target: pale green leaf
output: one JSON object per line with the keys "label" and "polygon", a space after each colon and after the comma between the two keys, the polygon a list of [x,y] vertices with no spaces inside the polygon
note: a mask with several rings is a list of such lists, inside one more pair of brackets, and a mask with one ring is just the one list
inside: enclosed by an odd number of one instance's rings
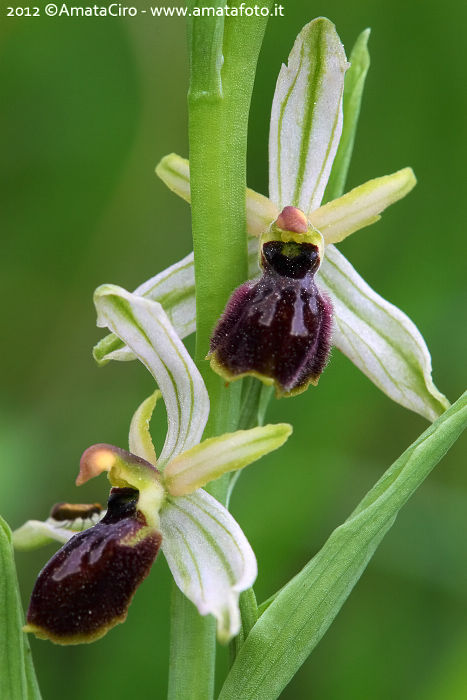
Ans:
{"label": "pale green leaf", "polygon": [[130,424],[129,441],[129,451],[134,454],[144,459],[154,466],[157,462],[157,458],[149,429],[149,424],[158,399],[162,396],[160,391],[155,391],[152,395],[145,400],[139,407],[135,413]]}
{"label": "pale green leaf", "polygon": [[354,232],[379,220],[382,211],[408,194],[416,184],[416,179],[411,168],[405,168],[395,173],[371,180],[355,188],[346,194],[315,210],[310,216],[310,221],[322,234],[326,245],[339,242]]}
{"label": "pale green leaf", "polygon": [[393,523],[400,509],[420,485],[467,426],[467,391],[457,402],[420,436],[418,440],[395,462],[344,523],[334,531],[320,552],[283,588],[261,616],[246,640],[228,676],[218,700],[275,700],[326,632],[364,570],[379,543]]}
{"label": "pale green leaf", "polygon": [[157,467],[162,467],[170,458],[191,447],[200,441],[209,413],[209,398],[200,373],[171,325],[167,315],[160,304],[112,285],[103,285],[96,290],[94,299],[98,315],[97,323],[98,327],[107,327],[125,342],[151,373],[157,382],[162,393],[167,412],[168,422],[168,429],[165,443]]}
{"label": "pale green leaf", "polygon": [[239,593],[251,587],[257,575],[257,567],[254,553],[240,527],[226,509],[210,495],[200,489],[189,495],[167,500],[160,513],[160,525],[162,536],[162,549],[178,587],[197,607],[201,615],[213,614],[216,619],[219,640],[224,643],[237,634],[240,628],[240,617],[238,607]]}
{"label": "pale green leaf", "polygon": [[19,591],[10,530],[5,521],[0,516],[0,640],[0,698],[7,700],[40,700],[41,696],[39,690],[33,666],[31,653],[26,634],[21,630],[24,624],[23,613]]}
{"label": "pale green leaf", "polygon": [[341,253],[333,246],[327,246],[325,258],[316,279],[321,289],[329,293],[334,309],[333,344],[347,356],[371,381],[394,401],[432,421],[447,409],[450,403],[436,388],[432,379],[431,357],[422,335],[412,321],[400,310],[382,298],[364,281]]}
{"label": "pale green leaf", "polygon": [[370,34],[370,29],[366,29],[359,35],[350,55],[350,67],[345,75],[343,105],[343,130],[323,200],[325,203],[341,196],[345,190],[345,183],[352,155],[358,121],[365,82],[370,64],[370,58],[367,45]]}
{"label": "pale green leaf", "polygon": [[298,36],[289,57],[288,66],[283,66],[279,75],[272,106],[269,145],[269,176],[270,198],[280,210],[289,205],[296,206],[308,214],[320,205],[329,176],[342,131],[342,101],[345,71],[348,67],[344,50],[333,24],[325,18],[318,18],[305,26]]}
{"label": "pale green leaf", "polygon": [[176,496],[184,496],[229,472],[241,469],[284,444],[292,432],[292,427],[287,424],[269,424],[262,427],[257,427],[247,430],[241,430],[208,439],[176,457],[166,468],[164,474],[165,485],[171,495]]}

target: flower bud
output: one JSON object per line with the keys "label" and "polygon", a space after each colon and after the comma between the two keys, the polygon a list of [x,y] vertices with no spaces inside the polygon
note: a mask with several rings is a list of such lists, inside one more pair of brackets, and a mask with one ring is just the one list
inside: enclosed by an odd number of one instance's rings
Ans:
{"label": "flower bud", "polygon": [[131,488],[113,488],[109,497],[107,513],[101,521],[93,527],[72,537],[52,558],[40,573],[33,590],[27,616],[25,631],[35,633],[37,637],[61,644],[75,644],[94,641],[105,635],[109,629],[125,620],[130,602],[137,588],[148,574],[160,547],[162,536],[155,528],[148,526],[145,516],[138,508],[139,491]]}
{"label": "flower bud", "polygon": [[234,292],[212,336],[209,356],[212,368],[229,382],[247,375],[255,376],[267,384],[275,384],[277,396],[290,396],[303,392],[310,383],[316,385],[328,359],[332,321],[332,306],[329,298],[318,290],[313,278],[320,265],[323,247],[321,234],[309,224],[305,227],[306,216],[295,207],[286,207],[261,241],[261,265],[263,273],[259,281],[245,283]]}

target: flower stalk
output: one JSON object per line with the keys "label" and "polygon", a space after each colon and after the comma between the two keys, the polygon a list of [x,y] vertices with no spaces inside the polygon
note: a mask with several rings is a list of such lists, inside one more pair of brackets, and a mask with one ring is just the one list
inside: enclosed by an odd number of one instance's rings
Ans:
{"label": "flower stalk", "polygon": [[246,214],[245,204],[247,129],[250,103],[257,61],[267,21],[265,17],[193,17],[189,29],[191,56],[191,76],[188,100],[192,206],[192,226],[194,246],[197,320],[196,361],[208,389],[212,408],[205,436],[210,437],[236,428],[240,406],[240,387],[226,387],[224,381],[213,374],[205,358],[209,350],[209,340],[212,330],[223,310],[232,291],[248,277]]}
{"label": "flower stalk", "polygon": [[[191,75],[188,99],[190,156],[191,163],[192,221],[196,291],[197,334],[195,359],[209,393],[211,412],[204,436],[208,438],[236,429],[240,413],[241,385],[227,387],[222,379],[213,373],[205,359],[208,352],[210,335],[232,291],[248,277],[246,213],[245,203],[247,131],[249,109],[258,57],[268,17],[191,17],[188,29]],[[171,651],[169,679],[169,700],[183,697],[192,700],[208,700],[213,697],[215,649],[213,620],[199,617],[195,608],[185,600],[179,590],[174,587],[172,600]],[[223,503],[227,499],[228,476],[216,481],[210,492]]]}

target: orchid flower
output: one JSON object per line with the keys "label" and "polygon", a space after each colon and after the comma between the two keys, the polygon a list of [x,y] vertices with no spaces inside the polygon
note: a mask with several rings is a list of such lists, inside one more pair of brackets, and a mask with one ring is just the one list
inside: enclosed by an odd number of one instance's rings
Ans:
{"label": "orchid flower", "polygon": [[[413,322],[401,311],[373,291],[334,245],[356,231],[377,221],[384,210],[410,192],[416,182],[411,168],[405,168],[393,174],[371,180],[335,200],[320,206],[338,147],[343,125],[342,107],[345,73],[348,67],[343,47],[332,23],[322,17],[305,26],[297,38],[287,65],[282,67],[277,83],[272,106],[269,147],[270,199],[249,189],[246,193],[248,234],[249,277],[259,277],[257,237],[267,232],[286,206],[295,206],[304,212],[310,225],[323,236],[324,254],[316,280],[318,287],[331,298],[333,310],[332,343],[340,350],[390,398],[432,421],[449,406],[449,402],[437,389],[432,380],[430,355],[423,338]],[[134,293],[161,302],[181,338],[196,330],[193,258],[191,254],[138,287]],[[172,153],[163,159],[155,170],[160,178],[178,195],[190,202],[189,162]],[[102,364],[112,359],[125,360],[135,359],[131,349],[114,336],[107,336],[95,347],[95,359]]]}
{"label": "orchid flower", "polygon": [[[252,586],[257,574],[256,558],[242,530],[227,510],[201,487],[228,472],[240,469],[283,444],[292,431],[288,424],[269,425],[227,434],[200,442],[209,415],[209,399],[203,380],[160,304],[111,285],[104,285],[95,292],[99,326],[107,327],[121,339],[151,372],[159,387],[136,411],[130,426],[129,452],[107,444],[94,445],[86,450],[81,459],[77,486],[106,470],[112,487],[107,511],[101,521],[77,535],[72,532],[93,523],[85,519],[99,516],[100,507],[57,505],[46,522],[30,521],[14,533],[13,540],[17,548],[28,549],[54,539],[66,543],[43,569],[36,583],[28,612],[26,630],[61,644],[72,644],[98,639],[117,623],[123,622],[135,590],[148,573],[161,547],[177,584],[203,615],[212,614],[217,619],[218,639],[224,643],[239,632],[238,593]],[[149,429],[149,423],[157,400],[162,394],[167,411],[168,431],[161,454],[157,460]],[[77,514],[80,526],[72,526]]]}

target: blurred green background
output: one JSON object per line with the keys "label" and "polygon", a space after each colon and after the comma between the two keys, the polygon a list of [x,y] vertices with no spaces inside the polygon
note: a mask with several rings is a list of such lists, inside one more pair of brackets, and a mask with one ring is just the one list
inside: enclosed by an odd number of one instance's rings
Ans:
{"label": "blurred green background", "polygon": [[[142,18],[7,18],[3,7],[0,24],[1,262],[2,329],[0,450],[1,468],[0,511],[14,529],[28,518],[44,518],[55,501],[107,501],[107,480],[97,480],[77,491],[74,485],[80,455],[91,443],[107,442],[126,447],[129,421],[139,402],[152,391],[152,378],[137,362],[96,368],[90,350],[102,334],[95,327],[92,291],[99,283],[112,282],[130,289],[191,251],[189,207],[166,189],[153,174],[157,161],[171,150],[187,156],[187,59],[184,20]],[[432,352],[435,383],[453,401],[467,388],[466,263],[466,220],[467,92],[465,88],[467,5],[456,0],[439,3],[361,0],[285,1],[284,18],[271,18],[261,56],[252,107],[249,158],[249,186],[267,194],[267,145],[269,112],[277,74],[303,24],[321,14],[334,20],[348,54],[359,31],[372,27],[370,69],[348,188],[411,164],[420,183],[408,198],[390,209],[379,224],[359,232],[340,247],[374,289],[407,312],[423,333]],[[467,694],[467,478],[464,435],[405,508],[325,638],[283,694],[284,699],[466,700]],[[240,479],[231,507],[258,555],[257,599],[264,600],[301,568],[395,458],[427,427],[425,420],[390,402],[336,350],[318,387],[292,400],[274,401],[267,418],[294,423],[294,435],[285,448],[250,468]],[[165,698],[167,682],[170,577],[162,555],[133,601],[127,621],[94,646],[63,648],[31,640],[44,700],[95,698]],[[54,549],[16,555],[25,606],[36,575]],[[156,441],[163,442],[164,423],[161,415]]]}

